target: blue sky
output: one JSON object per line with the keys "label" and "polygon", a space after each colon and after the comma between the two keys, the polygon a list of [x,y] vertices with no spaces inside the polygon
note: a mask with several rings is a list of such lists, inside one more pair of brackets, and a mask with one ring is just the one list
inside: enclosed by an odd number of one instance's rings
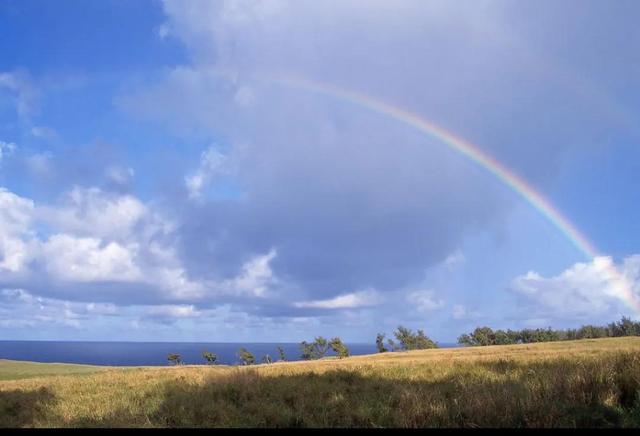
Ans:
{"label": "blue sky", "polygon": [[[636,296],[640,295],[640,128],[640,33],[634,18],[640,11],[636,2],[473,1],[462,5],[440,0],[366,1],[154,1],[48,2],[29,0],[0,4],[0,339],[298,341],[318,335],[338,335],[349,341],[373,341],[377,332],[390,332],[399,324],[424,329],[434,339],[448,343],[479,324],[510,328],[582,325],[640,315],[612,289],[600,266],[614,264]],[[487,171],[407,125],[348,102],[272,82],[269,76],[297,76],[364,94],[408,110],[469,140],[526,180],[570,220],[600,251],[599,259],[588,258],[530,204]]]}

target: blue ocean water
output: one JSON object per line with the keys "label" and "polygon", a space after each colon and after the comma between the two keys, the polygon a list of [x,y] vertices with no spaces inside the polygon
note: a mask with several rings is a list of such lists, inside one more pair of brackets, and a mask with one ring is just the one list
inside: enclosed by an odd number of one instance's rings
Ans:
{"label": "blue ocean water", "polygon": [[[180,354],[185,364],[203,364],[202,351],[208,351],[217,354],[219,364],[238,364],[237,352],[242,347],[247,348],[256,358],[259,363],[267,353],[274,361],[279,360],[278,346],[283,347],[287,360],[300,360],[299,344],[295,343],[199,343],[177,342],[111,342],[47,341],[0,341],[0,359],[22,360],[52,363],[69,363],[123,366],[157,366],[168,365],[167,356],[170,353]],[[347,344],[352,355],[375,354],[376,350],[375,344]],[[451,347],[455,344],[438,344],[442,347]]]}

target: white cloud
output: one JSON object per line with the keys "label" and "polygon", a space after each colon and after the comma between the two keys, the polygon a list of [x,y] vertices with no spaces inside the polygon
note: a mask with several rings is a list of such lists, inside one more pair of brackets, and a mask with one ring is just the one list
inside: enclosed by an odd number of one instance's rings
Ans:
{"label": "white cloud", "polygon": [[374,306],[379,304],[381,300],[380,296],[375,290],[366,290],[362,291],[340,295],[330,299],[310,301],[298,302],[293,303],[293,306],[297,308],[333,309],[352,309],[356,308]]}
{"label": "white cloud", "polygon": [[407,301],[416,309],[421,312],[429,312],[443,307],[445,303],[443,299],[437,299],[434,292],[430,290],[420,290],[411,292],[407,296]]}
{"label": "white cloud", "polygon": [[270,284],[274,282],[275,278],[269,263],[278,255],[276,249],[271,249],[267,254],[256,257],[243,265],[241,275],[226,283],[233,293],[254,295],[260,297],[264,296]]}
{"label": "white cloud", "polygon": [[51,128],[43,126],[35,126],[31,128],[31,134],[35,137],[41,139],[47,139],[51,140],[59,138],[57,131]]}
{"label": "white cloud", "polygon": [[134,170],[129,167],[115,165],[109,167],[105,170],[105,174],[108,180],[118,185],[127,185],[131,183],[134,177]]}
{"label": "white cloud", "polygon": [[457,320],[472,319],[479,317],[480,313],[476,311],[471,310],[465,306],[460,304],[455,304],[452,309],[452,317]]}
{"label": "white cloud", "polygon": [[9,191],[4,188],[0,187],[0,273],[4,270],[15,272],[21,270],[30,257],[30,247],[31,234],[30,227],[33,221],[34,205],[33,201],[18,196]]}
{"label": "white cloud", "polygon": [[15,94],[15,102],[18,115],[23,119],[28,120],[37,112],[38,108],[39,93],[32,83],[28,75],[25,72],[19,71],[17,72],[0,72],[0,89],[5,88]]}
{"label": "white cloud", "polygon": [[[242,298],[267,297],[272,286],[279,282],[269,264],[277,255],[275,248],[264,254],[254,256],[242,265],[237,275],[222,280],[194,279],[190,277],[180,256],[172,242],[174,225],[133,196],[109,193],[96,188],[82,188],[76,187],[57,204],[39,205],[0,187],[0,285],[19,283],[23,287],[32,291],[31,286],[36,285],[39,292],[47,293],[49,288],[78,289],[77,298],[86,300],[93,289],[101,289],[102,293],[122,292],[116,284],[133,289],[140,288],[136,291],[143,300],[173,300],[202,301],[219,296]],[[98,285],[109,282],[108,288],[92,288],[92,284]],[[35,227],[45,225],[43,233],[34,232]]]}
{"label": "white cloud", "polygon": [[464,253],[460,250],[458,250],[448,256],[443,263],[446,268],[450,270],[454,269],[457,266],[463,264],[466,260]]}
{"label": "white cloud", "polygon": [[0,141],[0,163],[4,157],[10,155],[15,151],[16,147],[15,143]]}
{"label": "white cloud", "polygon": [[153,307],[148,310],[147,315],[151,317],[166,318],[190,318],[197,317],[201,316],[201,312],[196,309],[193,305],[161,305]]}
{"label": "white cloud", "polygon": [[50,152],[43,152],[41,153],[35,153],[28,156],[25,160],[26,165],[28,170],[32,173],[38,177],[42,178],[46,178],[52,175],[53,171],[51,164],[52,156]]}
{"label": "white cloud", "polygon": [[[76,187],[64,196],[62,204],[50,206],[42,206],[38,208],[39,217],[60,231],[72,233],[76,235],[114,239],[125,239],[140,231],[150,231],[159,230],[168,225],[153,215],[144,204],[131,195],[121,195],[107,193],[97,188],[86,188]],[[147,224],[141,228],[138,228],[138,224]]]}
{"label": "white cloud", "polygon": [[170,29],[168,25],[166,24],[161,24],[157,29],[157,34],[160,39],[163,40],[168,36],[170,35]]}
{"label": "white cloud", "polygon": [[226,157],[214,148],[210,147],[202,153],[199,167],[194,174],[185,177],[185,184],[190,198],[200,198],[202,190],[215,176],[225,171]]}
{"label": "white cloud", "polygon": [[588,263],[577,263],[556,276],[550,277],[544,277],[533,271],[514,279],[512,286],[513,291],[524,298],[542,314],[547,314],[551,316],[586,318],[598,315],[617,316],[621,312],[628,312],[629,308],[624,309],[620,302],[628,303],[631,297],[637,302],[640,294],[640,255],[634,255],[626,258],[621,265],[616,265],[610,257],[597,257]]}
{"label": "white cloud", "polygon": [[47,271],[52,279],[75,282],[97,282],[104,281],[127,282],[144,281],[144,276],[134,261],[138,247],[134,244],[124,246],[114,242],[107,243],[95,238],[79,238],[62,234],[57,234],[50,237],[42,246],[39,255],[45,265]]}

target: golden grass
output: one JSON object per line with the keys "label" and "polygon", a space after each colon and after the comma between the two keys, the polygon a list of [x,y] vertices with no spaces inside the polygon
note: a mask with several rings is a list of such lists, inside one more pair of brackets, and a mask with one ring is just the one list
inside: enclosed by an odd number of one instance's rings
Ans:
{"label": "golden grass", "polygon": [[543,427],[640,426],[640,338],[632,337],[521,345],[416,351],[305,362],[286,362],[249,367],[197,366],[115,369],[85,375],[48,377],[0,382],[0,426],[9,427],[128,426],[143,427],[300,427],[500,427],[504,426]]}

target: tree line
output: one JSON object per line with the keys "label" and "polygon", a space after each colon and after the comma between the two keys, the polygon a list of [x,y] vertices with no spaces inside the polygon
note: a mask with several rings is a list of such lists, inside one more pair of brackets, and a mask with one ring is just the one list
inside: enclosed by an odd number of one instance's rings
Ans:
{"label": "tree line", "polygon": [[[640,322],[635,322],[626,316],[619,321],[610,323],[605,326],[585,325],[576,329],[559,329],[545,328],[514,330],[494,330],[489,327],[477,327],[473,332],[462,334],[458,339],[459,345],[472,346],[502,345],[598,338],[633,336],[640,336]],[[415,332],[403,326],[399,326],[393,333],[393,338],[386,338],[386,333],[377,333],[375,342],[378,353],[438,348],[438,345],[419,329]],[[350,350],[339,337],[328,339],[318,335],[311,342],[303,341],[299,344],[300,359],[305,360],[323,359],[330,350],[340,359],[350,356]],[[253,365],[258,363],[253,353],[242,346],[236,354],[241,365]],[[216,364],[218,360],[217,355],[209,351],[203,351],[202,356],[206,364]],[[184,363],[181,355],[172,353],[167,356],[169,363],[178,365]],[[287,361],[283,347],[277,346],[278,361]],[[268,354],[264,354],[259,362],[265,364],[272,364],[275,360]]]}
{"label": "tree line", "polygon": [[[301,351],[300,358],[303,360],[319,359],[324,358],[328,351],[332,350],[338,358],[348,357],[350,353],[348,348],[339,337],[335,337],[329,340],[321,336],[317,336],[312,342],[302,341],[299,346]],[[255,355],[244,347],[241,347],[236,354],[241,365],[252,365],[257,363]],[[202,356],[206,364],[216,364],[218,360],[217,355],[209,351],[203,351]],[[176,365],[181,365],[185,363],[181,355],[174,353],[170,353],[167,357],[168,363]],[[278,361],[286,361],[285,349],[278,345],[277,350],[279,358]],[[262,356],[261,363],[266,364],[274,363],[274,359],[268,354]]]}
{"label": "tree line", "polygon": [[640,322],[635,322],[625,316],[620,321],[610,323],[605,326],[585,325],[576,329],[558,329],[546,328],[515,330],[494,330],[489,327],[477,327],[473,332],[462,334],[458,339],[459,345],[474,346],[503,345],[570,340],[632,336],[640,336]]}
{"label": "tree line", "polygon": [[[437,344],[433,341],[421,330],[413,331],[400,325],[394,333],[395,340],[390,338],[385,342],[385,333],[379,333],[376,338],[376,345],[379,352],[416,350],[420,349],[437,348]],[[350,350],[339,337],[328,339],[318,335],[313,341],[302,341],[299,346],[301,360],[313,360],[325,358],[330,349],[339,360],[350,356]],[[241,365],[252,365],[257,363],[255,355],[242,346],[236,354]],[[208,351],[203,351],[202,356],[206,364],[216,364],[218,355]],[[167,358],[170,364],[180,365],[185,363],[180,354],[170,353]],[[278,345],[277,349],[279,357],[278,361],[287,361],[283,347]],[[268,353],[261,358],[261,363],[270,364],[275,361]]]}

